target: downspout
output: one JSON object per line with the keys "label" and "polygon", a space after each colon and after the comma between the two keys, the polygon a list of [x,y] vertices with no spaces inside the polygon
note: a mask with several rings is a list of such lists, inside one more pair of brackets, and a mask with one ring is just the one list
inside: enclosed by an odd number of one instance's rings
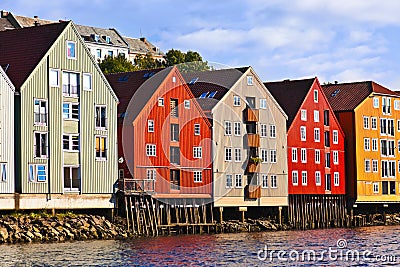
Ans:
{"label": "downspout", "polygon": [[50,88],[49,65],[49,56],[47,56],[47,71],[46,69],[47,75],[47,123],[47,155],[48,153],[47,162],[47,168],[48,186],[47,201],[51,200],[51,188],[50,169],[50,111]]}

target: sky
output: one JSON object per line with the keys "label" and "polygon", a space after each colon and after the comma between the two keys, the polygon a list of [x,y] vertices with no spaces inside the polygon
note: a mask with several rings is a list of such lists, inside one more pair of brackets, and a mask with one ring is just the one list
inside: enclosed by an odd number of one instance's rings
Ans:
{"label": "sky", "polygon": [[319,82],[347,82],[372,80],[392,90],[400,90],[400,0],[334,0],[229,0],[221,1],[199,0],[195,1],[185,0],[147,0],[143,1],[131,0],[121,0],[117,1],[103,0],[84,1],[80,0],[24,0],[1,0],[0,9],[9,11],[15,14],[32,17],[36,15],[43,19],[56,20],[72,20],[77,24],[107,28],[115,28],[125,36],[146,38],[165,52],[172,48],[184,51],[190,50],[199,52],[204,60],[234,67],[245,66],[252,66],[263,81],[274,81],[286,79],[298,79],[318,76]]}

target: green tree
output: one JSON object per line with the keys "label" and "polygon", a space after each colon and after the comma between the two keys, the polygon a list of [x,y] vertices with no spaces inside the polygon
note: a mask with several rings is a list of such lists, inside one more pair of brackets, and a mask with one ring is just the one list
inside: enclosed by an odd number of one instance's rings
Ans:
{"label": "green tree", "polygon": [[167,66],[171,66],[183,63],[185,62],[185,53],[181,52],[180,50],[170,49],[165,55],[166,64]]}
{"label": "green tree", "polygon": [[206,71],[211,69],[207,61],[203,61],[203,59],[199,53],[194,51],[189,50],[185,53],[179,50],[171,49],[166,53],[165,57],[166,65],[169,66],[178,65],[178,69],[182,72],[183,72]]}
{"label": "green tree", "polygon": [[161,60],[151,58],[153,57],[149,53],[145,55],[137,55],[135,58],[135,68],[139,70],[147,69],[151,69],[156,68],[165,67],[165,65],[163,61]]}
{"label": "green tree", "polygon": [[137,70],[133,64],[122,55],[118,55],[117,57],[107,56],[103,61],[99,62],[99,66],[105,75],[106,74],[122,72],[128,72]]}

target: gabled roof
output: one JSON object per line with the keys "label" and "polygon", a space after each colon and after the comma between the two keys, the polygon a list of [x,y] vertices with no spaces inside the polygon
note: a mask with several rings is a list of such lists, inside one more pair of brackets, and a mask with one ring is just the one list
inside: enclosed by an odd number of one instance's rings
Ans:
{"label": "gabled roof", "polygon": [[[188,73],[182,73],[182,75],[201,107],[205,111],[210,111],[217,104],[242,76],[243,72],[239,69],[231,68],[232,69],[227,69],[208,71]],[[212,92],[216,92],[213,97],[208,97]],[[198,98],[203,94],[207,94],[205,98]]]}
{"label": "gabled roof", "polygon": [[160,69],[143,70],[132,72],[109,74],[105,75],[105,76],[113,89],[119,100],[118,109],[118,116],[125,115],[129,104],[132,98],[142,85],[145,86],[145,90],[140,90],[141,97],[135,96],[141,101],[136,101],[135,106],[130,106],[129,116],[134,120],[139,113],[143,108],[151,97],[159,87],[169,73],[172,69],[172,67],[166,69],[158,68]]}
{"label": "gabled roof", "polygon": [[0,31],[10,30],[11,29],[15,29],[15,27],[11,24],[7,18],[0,18]]}
{"label": "gabled roof", "polygon": [[[104,45],[116,46],[121,47],[128,48],[128,45],[122,37],[116,30],[112,28],[108,29],[101,28],[89,26],[80,25],[76,25],[76,27],[79,33],[86,42],[98,43]],[[108,36],[111,38],[111,42],[109,43],[106,42],[106,36]],[[98,41],[94,40],[94,35],[98,35],[99,37]]]}
{"label": "gabled roof", "polygon": [[0,65],[8,66],[6,73],[18,90],[35,68],[53,44],[70,22],[64,22],[60,23],[50,24],[42,26],[31,27],[0,32]]}
{"label": "gabled roof", "polygon": [[352,111],[365,99],[372,93],[397,96],[398,95],[394,92],[372,81],[364,81],[362,82],[358,82],[335,84],[327,84],[322,86],[322,87],[327,98],[334,111]]}
{"label": "gabled roof", "polygon": [[287,127],[289,128],[293,121],[301,106],[307,94],[311,88],[316,78],[309,78],[311,79],[292,80],[288,80],[272,82],[265,82],[264,84],[271,93],[288,116],[288,120]]}
{"label": "gabled roof", "polygon": [[157,47],[155,46],[151,43],[145,38],[139,38],[123,37],[128,44],[129,46],[130,53],[138,54],[136,53],[145,54],[159,55],[161,56],[165,54],[161,51],[157,51]]}
{"label": "gabled roof", "polygon": [[30,27],[39,26],[35,24],[43,25],[56,23],[57,21],[46,20],[37,18],[32,18],[24,16],[15,15],[11,14],[22,28],[26,27]]}

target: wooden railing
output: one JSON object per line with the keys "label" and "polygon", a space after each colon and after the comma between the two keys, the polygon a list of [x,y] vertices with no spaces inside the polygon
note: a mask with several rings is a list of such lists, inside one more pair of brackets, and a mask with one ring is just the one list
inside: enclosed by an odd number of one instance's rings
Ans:
{"label": "wooden railing", "polygon": [[245,194],[246,198],[251,199],[256,199],[261,198],[261,185],[246,185],[245,190]]}
{"label": "wooden railing", "polygon": [[246,108],[245,111],[245,120],[248,122],[258,122],[259,114],[259,110],[257,109]]}
{"label": "wooden railing", "polygon": [[126,178],[118,180],[121,186],[122,184],[122,188],[120,187],[123,191],[128,192],[154,192],[155,190],[155,180],[151,179],[131,179]]}
{"label": "wooden railing", "polygon": [[250,147],[260,147],[260,136],[261,135],[257,134],[248,133],[247,136],[247,145]]}

